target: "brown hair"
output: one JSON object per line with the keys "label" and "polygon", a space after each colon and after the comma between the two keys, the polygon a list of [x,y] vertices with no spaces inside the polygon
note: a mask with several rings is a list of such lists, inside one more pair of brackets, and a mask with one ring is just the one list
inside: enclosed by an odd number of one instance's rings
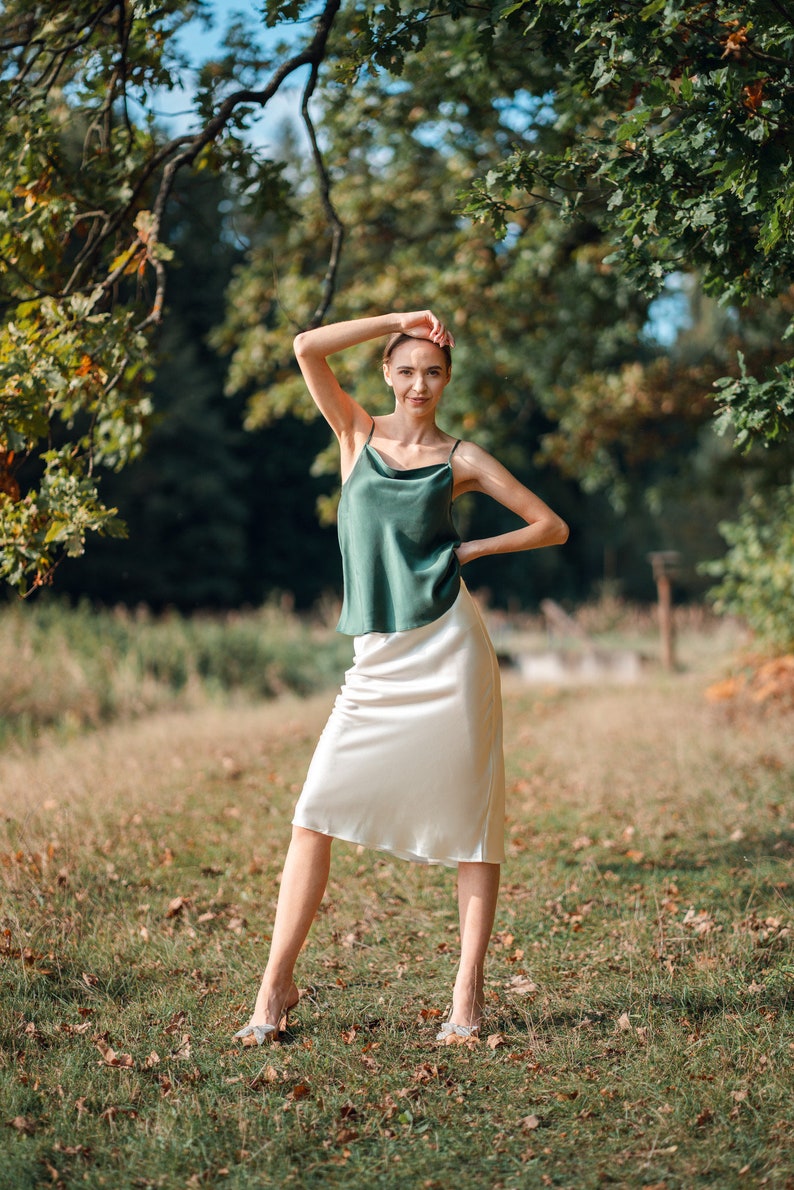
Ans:
{"label": "brown hair", "polygon": [[[423,337],[416,336],[412,336],[402,332],[396,332],[389,337],[385,346],[383,353],[382,362],[384,366],[390,362],[393,352],[401,343],[413,341],[418,342],[433,342]],[[451,368],[452,359],[450,346],[446,344],[442,346],[438,344],[432,344],[440,347],[446,359],[448,372]]]}

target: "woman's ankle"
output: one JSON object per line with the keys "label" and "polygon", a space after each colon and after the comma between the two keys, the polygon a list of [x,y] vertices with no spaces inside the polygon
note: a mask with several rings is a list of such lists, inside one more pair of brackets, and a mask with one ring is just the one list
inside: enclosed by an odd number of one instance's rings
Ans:
{"label": "woman's ankle", "polygon": [[478,1026],[482,1017],[484,1002],[484,988],[481,980],[463,978],[459,977],[454,986],[453,993],[451,1020],[459,1025],[470,1026]]}
{"label": "woman's ankle", "polygon": [[267,1023],[278,1023],[275,1019],[271,1021],[269,1017],[283,1016],[284,1012],[296,1005],[299,998],[299,992],[293,977],[286,980],[269,979],[266,974],[263,980],[257,995],[254,1011],[254,1018],[262,1016],[268,1018]]}

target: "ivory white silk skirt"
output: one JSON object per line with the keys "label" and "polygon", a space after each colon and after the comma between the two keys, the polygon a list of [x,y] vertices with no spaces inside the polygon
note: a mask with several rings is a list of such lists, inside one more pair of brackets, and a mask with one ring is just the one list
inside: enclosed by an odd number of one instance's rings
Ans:
{"label": "ivory white silk skirt", "polygon": [[504,858],[504,774],[500,680],[496,656],[478,610],[464,584],[454,605],[433,623],[403,632],[365,634],[355,638],[353,663],[316,748],[292,824],[415,861],[453,865],[461,861],[503,862]]}

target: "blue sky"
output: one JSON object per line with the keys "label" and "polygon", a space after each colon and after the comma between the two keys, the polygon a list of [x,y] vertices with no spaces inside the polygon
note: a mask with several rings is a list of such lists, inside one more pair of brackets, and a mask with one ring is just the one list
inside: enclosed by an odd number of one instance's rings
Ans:
{"label": "blue sky", "polygon": [[[276,30],[266,29],[261,14],[262,0],[213,0],[207,6],[211,16],[211,24],[208,28],[203,20],[193,20],[180,31],[178,41],[193,63],[199,65],[220,52],[226,29],[233,19],[242,16],[250,27],[259,30],[259,40],[263,48],[286,37],[287,26],[281,26]],[[303,75],[296,72],[295,81],[286,83],[268,105],[261,121],[252,128],[252,139],[265,145],[284,119],[292,119],[299,123],[300,89]],[[192,78],[186,77],[180,90],[158,93],[152,106],[173,136],[191,129],[194,123],[191,117]]]}
{"label": "blue sky", "polygon": [[189,49],[192,55],[198,58],[208,57],[218,49],[224,31],[231,18],[239,13],[251,18],[253,23],[259,20],[258,5],[251,0],[216,0],[207,6],[213,13],[213,25],[208,29],[202,20],[191,21],[179,38]]}

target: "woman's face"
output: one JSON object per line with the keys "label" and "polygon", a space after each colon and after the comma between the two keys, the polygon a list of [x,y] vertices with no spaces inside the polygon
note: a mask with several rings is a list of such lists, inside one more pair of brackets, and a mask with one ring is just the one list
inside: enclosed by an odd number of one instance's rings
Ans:
{"label": "woman's face", "polygon": [[435,411],[444,389],[449,381],[451,373],[444,352],[437,345],[425,340],[411,340],[398,344],[383,367],[386,383],[393,389],[397,406],[412,414],[426,415]]}

